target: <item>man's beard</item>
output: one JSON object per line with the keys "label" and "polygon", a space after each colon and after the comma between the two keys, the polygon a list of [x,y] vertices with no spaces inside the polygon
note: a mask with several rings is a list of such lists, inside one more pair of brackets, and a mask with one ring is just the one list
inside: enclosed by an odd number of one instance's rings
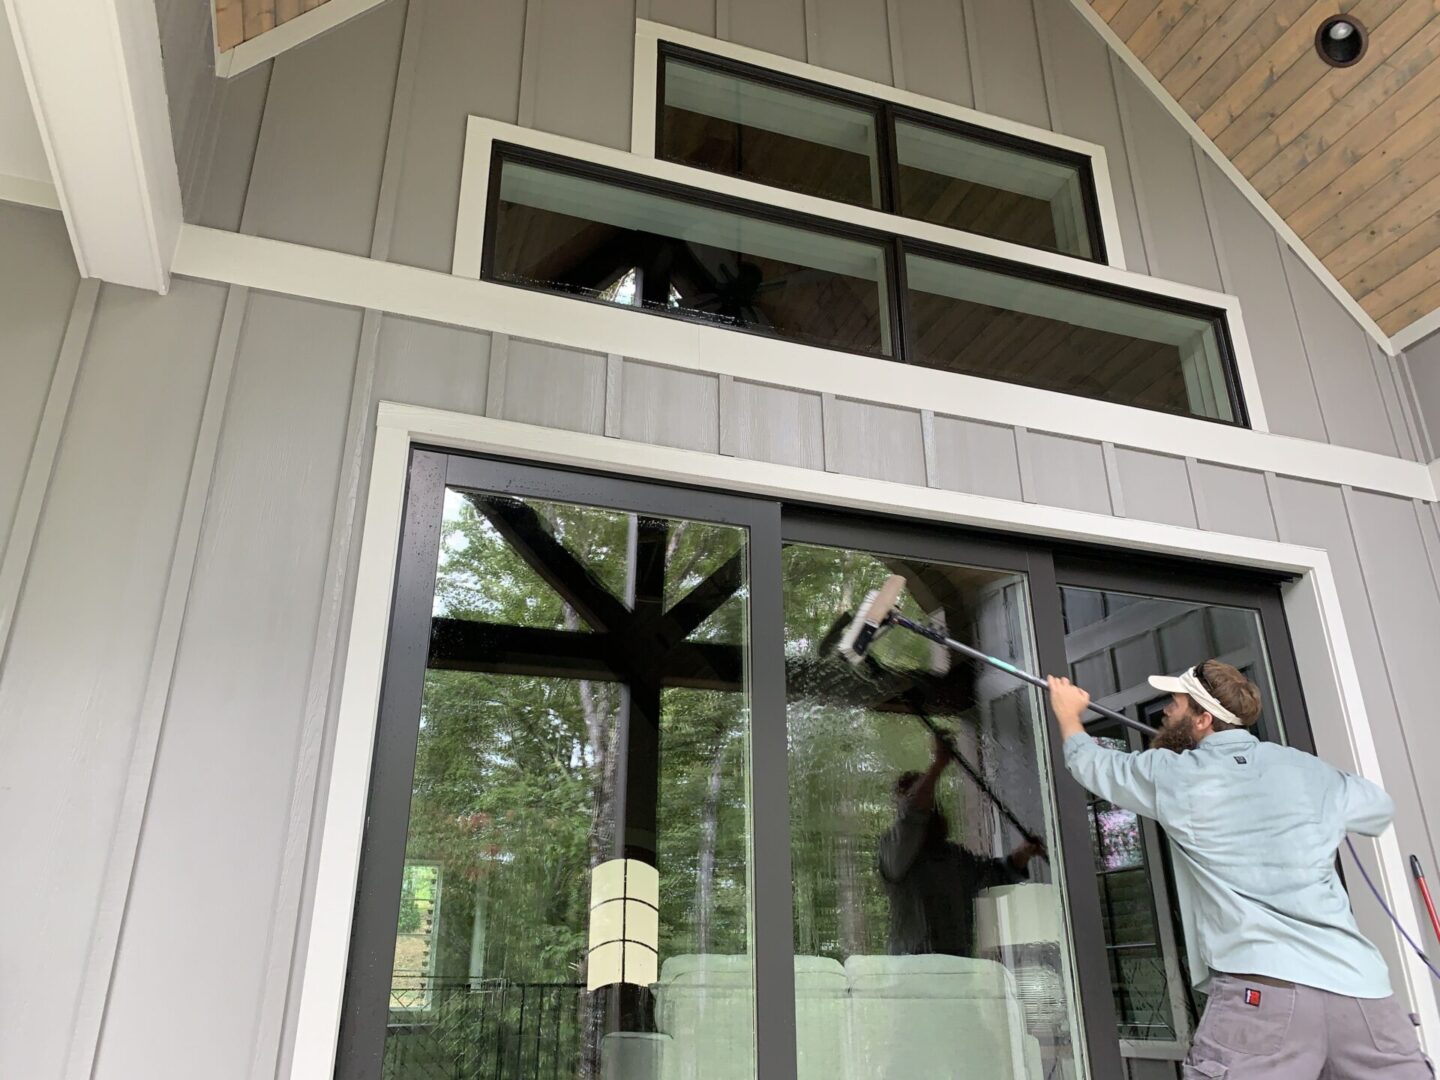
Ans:
{"label": "man's beard", "polygon": [[1156,734],[1151,738],[1150,749],[1167,749],[1178,753],[1195,749],[1200,742],[1195,733],[1193,716],[1187,713],[1175,721],[1166,720]]}

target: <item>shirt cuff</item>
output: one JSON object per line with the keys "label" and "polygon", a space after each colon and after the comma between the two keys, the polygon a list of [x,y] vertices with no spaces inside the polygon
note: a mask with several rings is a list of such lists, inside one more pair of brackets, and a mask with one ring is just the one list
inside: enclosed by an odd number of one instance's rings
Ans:
{"label": "shirt cuff", "polygon": [[1083,731],[1073,735],[1066,739],[1063,745],[1064,758],[1067,765],[1086,747],[1095,745],[1095,741],[1089,733]]}

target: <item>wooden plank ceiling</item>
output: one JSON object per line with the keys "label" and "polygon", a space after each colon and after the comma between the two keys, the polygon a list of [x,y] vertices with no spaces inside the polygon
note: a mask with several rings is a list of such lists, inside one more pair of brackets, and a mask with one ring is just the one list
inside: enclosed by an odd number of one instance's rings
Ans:
{"label": "wooden plank ceiling", "polygon": [[[1440,306],[1440,0],[1089,0],[1095,10],[1386,332],[1392,335]],[[1368,49],[1354,66],[1336,69],[1323,62],[1315,49],[1315,34],[1326,17],[1342,13],[1353,17],[1370,32]]]}
{"label": "wooden plank ceiling", "polygon": [[226,51],[326,2],[326,0],[214,0],[216,36],[219,51]]}

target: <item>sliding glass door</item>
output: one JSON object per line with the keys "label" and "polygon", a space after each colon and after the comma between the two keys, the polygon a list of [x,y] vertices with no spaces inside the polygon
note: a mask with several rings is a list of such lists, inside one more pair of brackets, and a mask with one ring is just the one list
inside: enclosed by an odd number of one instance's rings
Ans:
{"label": "sliding glass door", "polygon": [[[1027,671],[1042,668],[1034,630],[1033,591],[1053,589],[1027,546],[977,542],[952,533],[872,525],[787,514],[783,557],[798,1057],[800,1077],[952,1076],[1015,1079],[1109,1075],[1084,1066],[1084,1028],[1064,867],[1070,845],[1084,854],[1084,834],[1064,835],[1057,806],[1050,723],[1039,691],[1001,671],[965,659],[908,631],[895,628],[876,640],[859,669],[835,660],[835,631],[869,592],[897,573],[907,582],[900,612]],[[935,729],[949,739],[954,750],[937,748]]]}
{"label": "sliding glass door", "polygon": [[[1085,557],[1057,558],[1067,673],[1100,703],[1156,727],[1169,696],[1155,691],[1146,680],[1153,673],[1178,674],[1211,658],[1235,666],[1258,686],[1263,701],[1257,736],[1313,750],[1278,590],[1275,582],[1242,573],[1174,567],[1153,570]],[[1205,1000],[1192,986],[1189,954],[1175,899],[1174,872],[1164,831],[1155,823],[1093,796],[1087,800],[1096,885],[1101,901],[1101,924],[1120,1046],[1129,1077],[1176,1080]],[[1091,733],[1115,749],[1143,750],[1146,739],[1113,723],[1092,725]]]}
{"label": "sliding glass door", "polygon": [[751,789],[757,676],[752,551],[758,526],[773,552],[776,510],[763,504],[533,470],[469,458],[416,452],[372,786],[339,1074],[400,1080],[698,1075],[707,1056],[735,1080],[756,1076],[756,906]]}
{"label": "sliding glass door", "polygon": [[1275,581],[1069,556],[1046,543],[811,510],[748,498],[417,449],[411,458],[336,1071],[345,1080],[782,1080],[944,1075],[977,1080],[1103,1080],[1157,1076],[1184,1044],[1193,1007],[1171,914],[1163,837],[1150,825],[1087,797],[1063,772],[1058,735],[1038,691],[991,666],[972,663],[901,628],[887,631],[856,666],[838,656],[837,639],[868,593],[893,574],[906,579],[901,611],[1024,670],[1069,673],[1111,705],[1149,719],[1143,676],[1219,657],[1248,671],[1264,689],[1271,733],[1307,746],[1304,716]]}

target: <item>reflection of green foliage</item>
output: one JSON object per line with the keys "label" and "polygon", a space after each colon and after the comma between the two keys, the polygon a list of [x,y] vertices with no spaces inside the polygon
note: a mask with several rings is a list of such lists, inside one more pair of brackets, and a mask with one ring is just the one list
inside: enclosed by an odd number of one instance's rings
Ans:
{"label": "reflection of green foliage", "polygon": [[421,931],[425,916],[433,911],[438,873],[436,866],[407,864],[404,869],[400,911],[397,929],[398,933],[412,933]]}
{"label": "reflection of green foliage", "polygon": [[[612,742],[622,699],[618,684],[430,670],[425,682],[407,850],[408,858],[442,863],[446,890],[436,973],[443,979],[478,974],[527,982],[574,982],[580,975],[588,928],[589,870],[592,860],[611,857],[609,769],[613,767]],[[662,955],[700,950],[744,952],[747,918],[745,763],[747,711],[741,694],[671,689],[663,697],[659,823]],[[449,617],[585,632],[584,624],[463,497],[449,495],[434,610]],[[532,501],[553,532],[613,594],[623,595],[629,521],[619,512]],[[673,604],[738,550],[744,533],[735,528],[674,521],[666,558],[666,605]],[[744,589],[702,624],[691,639],[743,642]],[[472,946],[483,952],[472,965]]]}
{"label": "reflection of green foliage", "polygon": [[[924,764],[930,741],[921,726],[906,717],[828,703],[822,693],[790,701],[787,710],[789,740],[792,856],[797,953],[841,958],[854,953],[884,953],[888,904],[875,870],[876,841],[893,819],[892,786],[898,772]],[[794,657],[812,657],[817,642],[839,615],[857,610],[867,591],[878,587],[890,572],[884,563],[870,555],[793,544],[783,554],[786,651]],[[881,638],[874,647],[875,655],[893,667],[916,668],[928,660],[928,645],[916,636],[896,632]],[[921,618],[907,594],[905,614]]]}
{"label": "reflection of green foliage", "polygon": [[[442,864],[446,891],[434,969],[441,978],[480,975],[529,982],[575,982],[580,976],[588,928],[589,866],[611,854],[613,740],[623,696],[619,685],[560,678],[432,670],[426,674],[407,856]],[[797,949],[802,953],[838,956],[885,951],[886,898],[874,869],[876,840],[892,820],[891,788],[899,771],[924,765],[929,737],[914,720],[826,701],[823,693],[790,701],[787,716],[791,770],[791,827]],[[671,688],[663,693],[658,851],[662,958],[688,952],[743,953],[748,947],[747,700],[739,693]],[[451,494],[447,507],[435,610],[450,617],[584,632],[588,629],[464,498]],[[840,614],[853,611],[890,570],[875,556],[793,544],[783,554],[786,653],[814,661],[818,642]],[[622,595],[630,520],[617,512],[532,501],[558,538],[610,589]],[[666,558],[665,603],[673,605],[741,548],[741,529],[673,521]],[[745,643],[748,595],[743,587],[692,634],[692,640]],[[875,652],[892,667],[927,665],[930,646],[916,636],[896,632],[879,641]],[[963,812],[953,771],[944,798],[953,821]],[[924,617],[907,594],[905,613]]]}

